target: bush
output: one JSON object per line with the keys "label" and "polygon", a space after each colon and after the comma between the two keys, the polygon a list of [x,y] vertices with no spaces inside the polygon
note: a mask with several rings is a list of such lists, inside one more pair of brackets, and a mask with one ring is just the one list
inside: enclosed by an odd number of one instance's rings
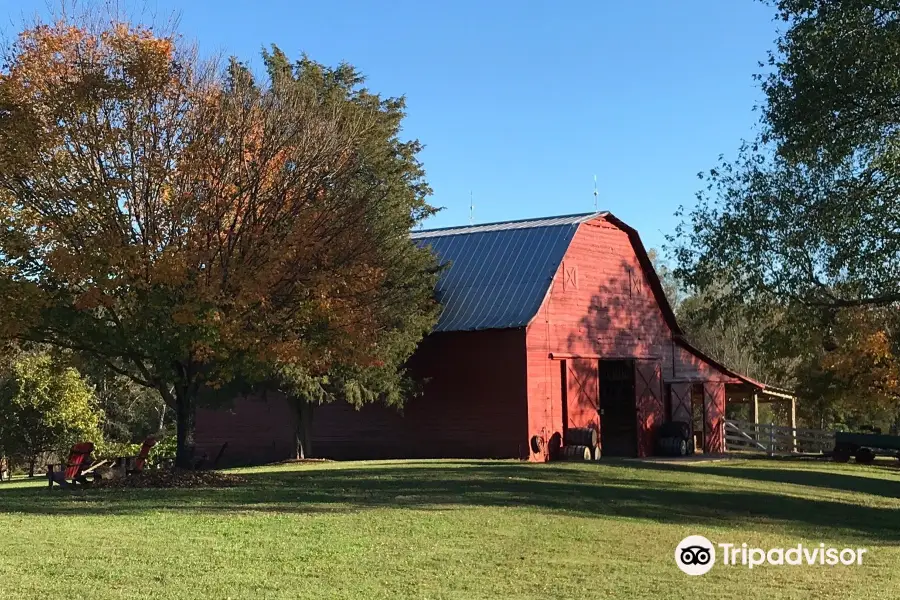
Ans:
{"label": "bush", "polygon": [[0,444],[6,454],[20,458],[36,470],[40,457],[51,455],[66,457],[72,444],[82,441],[91,441],[100,446],[103,441],[100,425],[102,414],[96,405],[93,390],[75,369],[60,367],[46,354],[24,355],[13,363],[0,377]]}
{"label": "bush", "polygon": [[158,441],[158,442],[151,450],[148,457],[148,466],[155,468],[165,461],[174,461],[176,454],[177,440],[175,435],[167,435]]}
{"label": "bush", "polygon": [[140,452],[141,444],[116,442],[105,442],[95,445],[95,455],[104,458],[110,458],[135,456]]}

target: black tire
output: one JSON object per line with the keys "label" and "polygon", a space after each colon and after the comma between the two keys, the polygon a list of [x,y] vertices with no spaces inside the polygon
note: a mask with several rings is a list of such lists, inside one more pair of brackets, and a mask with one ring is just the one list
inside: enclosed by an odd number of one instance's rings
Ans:
{"label": "black tire", "polygon": [[658,439],[657,443],[658,449],[658,453],[664,456],[668,456],[672,454],[672,440],[675,438],[666,437]]}
{"label": "black tire", "polygon": [[840,463],[845,463],[849,462],[852,453],[850,449],[842,446],[838,446],[840,447],[835,447],[832,453],[832,461]]}
{"label": "black tire", "polygon": [[564,460],[573,461],[588,461],[592,460],[592,452],[589,447],[582,445],[567,445],[562,448],[562,456]]}
{"label": "black tire", "polygon": [[585,427],[581,428],[570,428],[565,432],[564,445],[583,445],[593,448],[599,443],[597,430],[591,427]]}
{"label": "black tire", "polygon": [[687,455],[687,440],[681,437],[677,445],[677,451],[678,455],[683,457]]}
{"label": "black tire", "polygon": [[690,456],[694,455],[696,449],[694,440],[691,437],[687,442],[687,455]]}
{"label": "black tire", "polygon": [[687,440],[690,436],[690,427],[687,423],[679,421],[670,421],[660,425],[657,434],[660,438],[673,437],[681,437]]}
{"label": "black tire", "polygon": [[876,456],[874,451],[869,448],[864,447],[857,450],[855,455],[855,459],[858,464],[871,465],[874,461]]}

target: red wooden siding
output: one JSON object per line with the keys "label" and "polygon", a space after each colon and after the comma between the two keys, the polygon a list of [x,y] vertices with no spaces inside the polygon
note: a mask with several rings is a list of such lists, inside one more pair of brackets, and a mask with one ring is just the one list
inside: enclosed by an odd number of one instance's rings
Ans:
{"label": "red wooden siding", "polygon": [[[550,359],[551,353],[568,360],[579,356],[592,364],[591,370],[596,373],[598,358],[637,358],[654,360],[660,367],[660,376],[671,377],[672,353],[671,333],[645,275],[627,233],[602,218],[580,225],[558,270],[544,303],[527,329],[528,415],[528,435],[539,435],[548,440],[555,433],[563,433],[563,383],[558,362]],[[532,460],[546,460],[545,453],[532,455]],[[655,398],[663,399],[660,391]]]}
{"label": "red wooden siding", "polygon": [[468,457],[517,458],[527,456],[524,330],[489,330],[489,331],[442,333],[424,339],[408,366],[416,380],[425,381],[422,397],[409,398],[401,411],[380,405],[369,405],[358,411],[343,403],[318,407],[313,420],[313,451],[316,455],[333,458]]}
{"label": "red wooden siding", "polygon": [[256,397],[236,399],[232,406],[219,410],[197,409],[195,440],[197,456],[206,455],[212,459],[216,458],[223,444],[229,443],[220,461],[222,465],[255,464],[293,458],[295,451],[295,440],[296,422],[293,410],[280,395],[269,394],[264,398]]}
{"label": "red wooden siding", "polygon": [[[422,396],[409,399],[401,410],[379,404],[368,405],[358,410],[343,402],[315,407],[312,423],[312,455],[321,457],[342,459],[381,458],[466,457],[523,458],[528,456],[527,444],[524,330],[491,330],[434,334],[423,340],[408,366],[413,378],[425,382]],[[230,444],[225,457],[231,463],[255,463],[293,458],[295,450],[295,417],[283,399],[271,394],[267,402],[238,401],[232,411],[202,411],[198,416],[197,440],[204,450],[215,451],[226,441]]]}
{"label": "red wooden siding", "polygon": [[721,381],[731,383],[740,383],[740,381],[723,372],[715,366],[704,360],[680,345],[674,345],[674,364],[675,376],[680,380],[704,381],[708,380],[715,381]]}
{"label": "red wooden siding", "polygon": [[562,391],[564,395],[561,438],[565,439],[566,431],[570,428],[591,428],[600,431],[599,410],[599,386],[597,361],[590,359],[567,359],[559,362],[565,378]]}
{"label": "red wooden siding", "polygon": [[724,438],[725,392],[725,384],[717,382],[705,382],[703,386],[704,402],[704,416],[707,435],[705,439],[704,452],[711,453],[724,453],[725,449]]}
{"label": "red wooden siding", "polygon": [[598,414],[598,373],[596,360],[588,359],[570,359],[563,362],[566,372],[566,419],[565,428],[576,428],[593,427],[599,425]]}
{"label": "red wooden siding", "polygon": [[655,429],[664,422],[661,369],[659,364],[653,361],[637,360],[635,364],[635,392],[637,413],[638,456],[644,457],[654,454],[655,436]]}

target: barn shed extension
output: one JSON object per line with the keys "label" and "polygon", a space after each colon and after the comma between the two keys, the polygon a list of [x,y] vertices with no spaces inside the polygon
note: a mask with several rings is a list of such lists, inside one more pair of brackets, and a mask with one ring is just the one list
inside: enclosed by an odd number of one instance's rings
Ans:
{"label": "barn shed extension", "polygon": [[[604,456],[645,456],[653,454],[656,428],[672,419],[689,422],[699,448],[712,453],[724,451],[724,420],[726,395],[763,387],[712,360],[685,340],[637,232],[608,212],[593,213],[412,232],[415,243],[430,247],[446,266],[435,291],[443,310],[434,331],[424,339],[408,364],[411,375],[423,383],[423,394],[409,399],[401,411],[376,404],[357,410],[344,403],[316,407],[312,421],[312,452],[317,456],[333,458],[427,458],[454,457],[551,459],[570,428],[594,428],[598,433]],[[200,451],[213,455],[228,441],[226,460],[235,463],[253,463],[294,457],[296,422],[284,399],[270,394],[267,398],[240,398],[230,410],[199,411],[196,437]]]}

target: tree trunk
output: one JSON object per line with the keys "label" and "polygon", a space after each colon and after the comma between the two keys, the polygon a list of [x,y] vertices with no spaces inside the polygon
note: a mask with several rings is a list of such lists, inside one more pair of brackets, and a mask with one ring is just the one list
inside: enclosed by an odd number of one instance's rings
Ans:
{"label": "tree trunk", "polygon": [[297,417],[296,440],[296,459],[312,458],[312,453],[311,432],[313,405],[304,400],[295,397],[294,402]]}
{"label": "tree trunk", "polygon": [[186,390],[175,390],[176,427],[176,439],[177,443],[175,467],[188,469],[193,468],[196,405],[195,400]]}

